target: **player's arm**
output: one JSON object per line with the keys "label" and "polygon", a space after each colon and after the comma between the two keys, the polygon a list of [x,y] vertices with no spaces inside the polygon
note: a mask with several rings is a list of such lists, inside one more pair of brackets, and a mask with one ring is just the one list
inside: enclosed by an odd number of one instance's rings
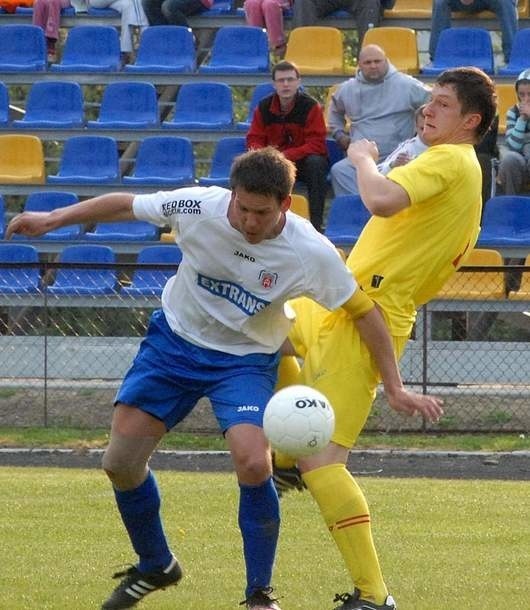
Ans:
{"label": "player's arm", "polygon": [[379,154],[376,143],[363,139],[354,142],[349,145],[347,153],[349,159],[357,171],[357,179],[359,192],[364,204],[373,215],[386,217],[391,216],[410,205],[409,195],[403,187],[390,180],[380,173],[376,164]]}
{"label": "player's arm", "polygon": [[362,339],[367,346],[376,362],[384,384],[385,394],[390,406],[396,411],[411,415],[419,413],[432,421],[437,421],[442,414],[442,401],[433,397],[426,396],[407,391],[404,387],[393,348],[392,341],[383,317],[371,299],[362,290],[357,289],[347,302],[342,305],[343,309],[351,315]]}
{"label": "player's arm", "polygon": [[23,212],[12,219],[7,228],[5,238],[9,239],[13,234],[21,234],[30,237],[36,237],[52,230],[74,224],[80,224],[117,221],[134,220],[134,215],[132,206],[134,195],[127,193],[111,193],[92,198],[76,204],[59,208],[49,212]]}

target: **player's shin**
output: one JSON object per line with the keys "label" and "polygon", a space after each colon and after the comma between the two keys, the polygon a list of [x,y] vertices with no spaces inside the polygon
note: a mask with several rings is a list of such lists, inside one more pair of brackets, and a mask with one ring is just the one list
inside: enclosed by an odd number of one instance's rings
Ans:
{"label": "player's shin", "polygon": [[362,491],[343,464],[331,464],[303,474],[304,482],[316,501],[328,528],[343,558],[354,584],[360,591],[363,599],[372,600],[379,604],[383,604],[388,592],[383,580],[377,555],[371,533],[369,509]]}

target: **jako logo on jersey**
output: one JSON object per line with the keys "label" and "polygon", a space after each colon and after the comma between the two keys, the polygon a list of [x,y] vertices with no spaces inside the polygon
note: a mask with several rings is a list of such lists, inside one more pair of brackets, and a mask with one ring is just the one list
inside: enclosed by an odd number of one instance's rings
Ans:
{"label": "jako logo on jersey", "polygon": [[246,261],[255,262],[255,258],[252,256],[241,251],[237,250],[233,251],[233,255],[241,258]]}
{"label": "jako logo on jersey", "polygon": [[257,412],[261,411],[259,406],[251,405],[242,405],[238,407],[237,408],[237,412]]}
{"label": "jako logo on jersey", "polygon": [[164,217],[168,217],[177,214],[201,214],[200,200],[179,200],[177,201],[172,201],[162,204],[162,213]]}
{"label": "jako logo on jersey", "polygon": [[237,306],[242,311],[249,316],[257,313],[266,307],[270,302],[259,298],[246,290],[237,284],[223,280],[207,277],[201,274],[198,274],[197,282],[199,286],[214,295],[225,299]]}
{"label": "jako logo on jersey", "polygon": [[278,278],[278,273],[267,272],[266,270],[261,270],[259,274],[259,278],[263,287],[267,289],[271,288],[276,282]]}

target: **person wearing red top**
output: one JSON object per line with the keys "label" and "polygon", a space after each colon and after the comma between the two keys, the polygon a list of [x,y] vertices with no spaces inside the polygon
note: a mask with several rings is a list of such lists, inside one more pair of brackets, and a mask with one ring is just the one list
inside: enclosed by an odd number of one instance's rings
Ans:
{"label": "person wearing red top", "polygon": [[300,90],[301,80],[300,73],[296,65],[287,61],[281,61],[272,68],[272,79],[275,93],[263,99],[255,109],[246,139],[247,149],[256,149],[272,145],[280,150],[288,159],[295,163],[297,170],[297,181],[304,182],[307,188],[311,222],[317,230],[322,231],[324,205],[328,186],[327,177],[329,168],[326,141],[326,128],[323,111],[317,100]]}

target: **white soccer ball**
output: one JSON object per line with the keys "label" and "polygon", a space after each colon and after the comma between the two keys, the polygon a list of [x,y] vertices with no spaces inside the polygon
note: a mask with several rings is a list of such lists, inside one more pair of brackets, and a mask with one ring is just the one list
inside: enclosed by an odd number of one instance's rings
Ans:
{"label": "white soccer ball", "polygon": [[263,422],[263,430],[272,447],[293,457],[302,457],[317,453],[324,449],[329,442],[334,431],[335,419],[333,409],[327,398],[323,394],[312,388],[304,385],[293,385],[276,392],[267,403],[264,413]]}

